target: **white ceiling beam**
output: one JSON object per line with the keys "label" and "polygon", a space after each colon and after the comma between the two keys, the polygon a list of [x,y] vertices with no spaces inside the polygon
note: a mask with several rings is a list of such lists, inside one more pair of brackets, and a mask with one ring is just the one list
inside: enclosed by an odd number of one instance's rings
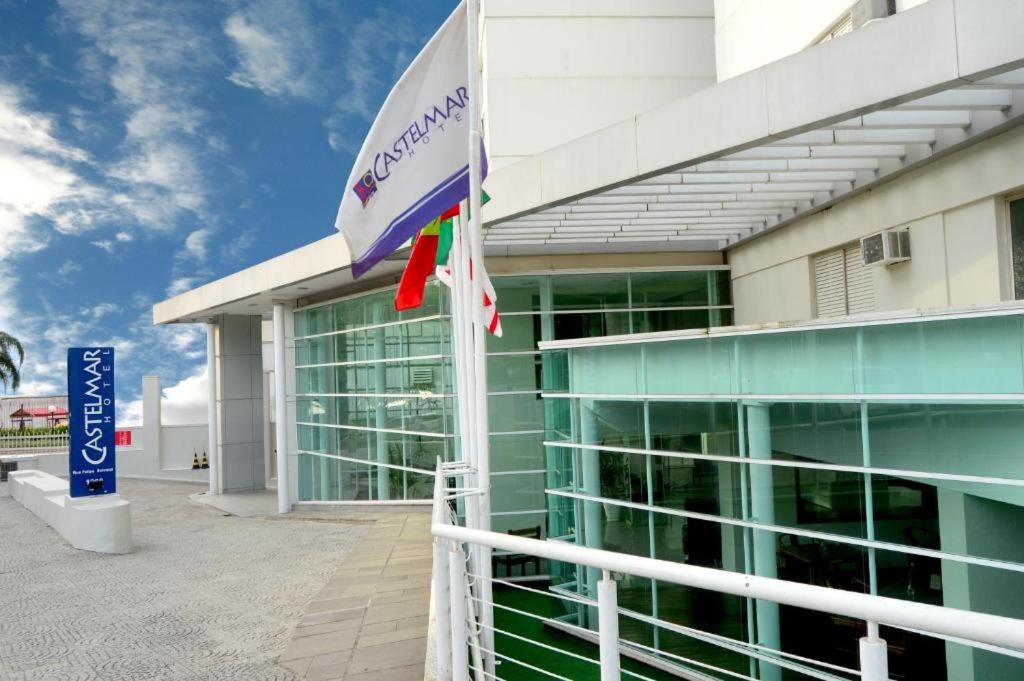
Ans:
{"label": "white ceiling beam", "polygon": [[906,155],[906,147],[901,144],[869,144],[865,145],[843,144],[816,146],[810,148],[810,158],[863,158],[902,157]]}
{"label": "white ceiling beam", "polygon": [[820,182],[854,182],[857,178],[857,171],[823,170],[815,171],[783,172],[775,173],[771,173],[769,180],[772,184],[798,183],[819,181]]}
{"label": "white ceiling beam", "polygon": [[647,194],[619,194],[613,195],[607,194],[603,194],[585,198],[577,201],[569,205],[601,205],[625,203],[629,202],[648,203],[657,202],[662,195],[655,193]]}
{"label": "white ceiling beam", "polygon": [[730,202],[661,202],[649,205],[648,212],[653,213],[659,213],[667,211],[690,211],[720,209]]}
{"label": "white ceiling beam", "polygon": [[970,113],[966,111],[908,111],[886,110],[867,114],[833,126],[837,129],[858,128],[874,129],[883,128],[932,128],[955,127],[963,128],[969,126],[971,122]]}
{"label": "white ceiling beam", "polygon": [[931,95],[899,105],[895,109],[903,111],[912,110],[926,111],[931,110],[996,110],[1001,111],[1010,107],[1012,95],[1008,90],[992,89],[953,89]]}
{"label": "white ceiling beam", "polygon": [[826,144],[830,144],[834,142],[833,131],[829,129],[822,129],[820,130],[814,130],[784,138],[772,141],[767,146],[775,147],[798,146],[804,146]]}
{"label": "white ceiling beam", "polygon": [[614,196],[643,194],[654,194],[667,193],[669,182],[663,182],[659,183],[653,182],[642,184],[628,185],[608,190],[599,195],[602,196]]}
{"label": "white ceiling beam", "polygon": [[696,194],[712,192],[725,192],[727,193],[751,191],[751,183],[745,182],[739,182],[737,183],[713,183],[689,185],[685,185],[677,184],[670,187],[669,195],[692,194]]}
{"label": "white ceiling beam", "polygon": [[739,159],[733,160],[727,159],[718,161],[712,161],[698,164],[687,169],[687,171],[723,173],[736,172],[786,170],[786,159]]}
{"label": "white ceiling beam", "polygon": [[729,173],[719,173],[713,172],[705,173],[689,172],[682,175],[682,184],[699,184],[728,183],[732,182],[739,183],[745,183],[766,182],[770,179],[768,173],[757,173],[753,172],[745,173],[741,172]]}
{"label": "white ceiling beam", "polygon": [[1018,69],[976,81],[972,84],[971,88],[981,88],[994,87],[1001,88],[1020,89],[1024,88],[1024,69]]}
{"label": "white ceiling beam", "polygon": [[566,214],[563,219],[574,222],[593,219],[610,220],[625,220],[638,217],[645,213],[638,211],[623,211],[619,212],[609,212],[597,214],[589,214],[585,213],[577,214]]}
{"label": "white ceiling beam", "polygon": [[917,143],[930,144],[935,142],[936,134],[934,129],[926,128],[894,129],[862,129],[838,130],[833,131],[836,145],[883,144],[913,144]]}
{"label": "white ceiling beam", "polygon": [[759,183],[752,185],[751,191],[755,193],[768,193],[801,191],[808,192],[833,192],[836,188],[834,181],[820,180],[809,181],[812,179],[805,176],[803,181],[797,181],[786,183],[775,184],[769,183]]}
{"label": "white ceiling beam", "polygon": [[786,162],[788,167],[784,170],[796,172],[826,170],[876,170],[880,162],[875,158],[832,158],[793,159]]}
{"label": "white ceiling beam", "polygon": [[[783,146],[769,145],[765,145],[737,152],[724,157],[725,160],[770,159],[807,158],[810,156],[810,147],[806,145]],[[832,139],[830,139],[823,144],[830,144]]]}
{"label": "white ceiling beam", "polygon": [[720,193],[667,194],[658,196],[654,203],[663,204],[697,203],[706,202],[722,202],[735,200],[742,194],[734,193]]}
{"label": "white ceiling beam", "polygon": [[649,203],[643,202],[635,202],[631,201],[614,204],[598,205],[574,205],[566,206],[567,210],[567,214],[579,215],[602,214],[611,214],[629,211],[642,212],[648,210]]}

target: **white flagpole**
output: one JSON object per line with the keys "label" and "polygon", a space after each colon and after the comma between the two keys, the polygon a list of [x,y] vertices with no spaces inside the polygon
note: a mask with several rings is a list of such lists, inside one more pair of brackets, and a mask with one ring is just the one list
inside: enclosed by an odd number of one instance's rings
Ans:
{"label": "white flagpole", "polygon": [[[491,521],[488,400],[487,391],[486,325],[484,320],[483,299],[484,258],[482,246],[481,213],[481,121],[478,52],[479,46],[479,23],[478,0],[466,0],[467,20],[469,125],[468,158],[469,176],[468,225],[470,256],[477,270],[472,278],[473,361],[474,403],[472,426],[476,436],[475,461],[480,492],[478,506],[478,528],[490,531]],[[492,568],[490,548],[481,546],[478,554],[479,596],[481,600],[481,637],[485,654],[486,671],[491,675],[495,673],[492,592]]]}

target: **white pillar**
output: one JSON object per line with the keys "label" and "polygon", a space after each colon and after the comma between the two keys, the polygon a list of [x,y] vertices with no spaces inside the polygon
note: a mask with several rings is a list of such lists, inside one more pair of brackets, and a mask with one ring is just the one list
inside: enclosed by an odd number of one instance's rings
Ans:
{"label": "white pillar", "polygon": [[449,570],[448,572],[451,613],[452,648],[452,671],[454,681],[468,681],[469,674],[467,614],[465,575],[465,557],[461,550],[457,549],[451,550],[448,559]]}
{"label": "white pillar", "polygon": [[436,665],[436,674],[438,681],[452,681],[452,630],[451,625],[449,571],[448,559],[449,553],[448,542],[435,537],[433,545],[433,601],[435,621]]}
{"label": "white pillar", "polygon": [[142,383],[143,418],[143,444],[147,456],[152,456],[158,468],[162,469],[164,465],[161,448],[161,390],[160,377],[153,375],[143,376]]}
{"label": "white pillar", "polygon": [[617,589],[616,582],[610,578],[609,571],[604,571],[604,576],[598,583],[597,595],[599,615],[599,645],[601,681],[620,681],[620,662],[618,644],[619,636],[617,602]]}
{"label": "white pillar", "polygon": [[[749,472],[752,519],[757,522],[770,525],[775,524],[773,470],[771,465],[752,465]],[[768,404],[753,403],[747,405],[747,432],[750,458],[768,460],[772,458],[770,417]],[[757,528],[753,533],[753,561],[755,574],[760,577],[777,578],[777,558],[775,533]],[[764,600],[756,600],[756,615],[758,643],[776,650],[781,650],[781,639],[779,626],[779,607],[777,603]],[[761,681],[778,681],[781,677],[781,667],[763,661],[759,663]]]}
{"label": "white pillar", "polygon": [[217,494],[220,490],[220,482],[219,478],[220,464],[218,448],[217,418],[216,353],[216,335],[217,325],[213,322],[207,322],[207,357],[208,389],[208,449],[210,494]]}
{"label": "white pillar", "polygon": [[285,334],[285,304],[275,303],[273,307],[273,346],[274,350],[275,424],[278,513],[283,514],[289,512],[291,508],[288,495],[289,485],[287,450],[286,367]]}
{"label": "white pillar", "polygon": [[859,644],[861,679],[865,681],[889,681],[887,653],[887,643],[878,636],[878,625],[873,622],[868,622],[868,635],[860,639]]}

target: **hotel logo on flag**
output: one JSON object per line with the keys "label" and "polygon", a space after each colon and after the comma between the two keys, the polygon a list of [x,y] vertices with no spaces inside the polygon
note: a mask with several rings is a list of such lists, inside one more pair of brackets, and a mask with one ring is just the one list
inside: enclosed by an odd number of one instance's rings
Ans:
{"label": "hotel logo on flag", "polygon": [[353,187],[353,190],[359,198],[364,208],[365,208],[370,199],[377,190],[376,180],[372,171],[367,171]]}
{"label": "hotel logo on flag", "polygon": [[[464,1],[455,10],[412,63],[393,88],[373,124],[356,160],[340,205],[335,225],[343,234],[352,254],[353,276],[358,278],[407,241],[425,225],[469,195],[468,141],[469,137],[469,116],[466,7]],[[486,160],[482,159],[482,175],[486,175]]]}
{"label": "hotel logo on flag", "polygon": [[114,370],[114,349],[110,347],[69,348],[67,357],[69,409],[69,469],[71,497],[97,496],[116,493]]}

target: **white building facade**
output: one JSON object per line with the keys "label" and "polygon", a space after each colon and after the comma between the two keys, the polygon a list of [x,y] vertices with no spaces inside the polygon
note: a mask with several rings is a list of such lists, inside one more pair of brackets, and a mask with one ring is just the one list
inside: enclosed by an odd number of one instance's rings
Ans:
{"label": "white building facade", "polygon": [[[547,554],[528,541],[493,557],[495,613],[514,611],[482,637],[501,678],[524,678],[540,668],[561,678],[584,678],[588,663],[557,653],[593,632],[609,632],[597,604],[612,587],[620,609],[612,642],[633,675],[715,679],[871,678],[865,656],[880,650],[892,679],[1009,679],[1024,675],[1023,589],[1024,451],[1024,227],[1024,6],[1008,0],[587,2],[486,0],[481,21],[484,127],[492,168],[483,216],[488,269],[495,281],[506,335],[487,344],[491,463],[491,526],[519,538],[636,558],[633,572],[589,562],[597,553]],[[304,503],[437,503],[435,461],[461,461],[447,289],[432,284],[422,309],[397,314],[390,303],[406,254],[397,254],[355,283],[343,238],[334,235],[156,305],[155,323],[207,323],[211,372],[211,493],[277,486],[281,512]],[[754,597],[730,591],[725,583],[733,575],[770,580]],[[878,234],[905,250],[873,257],[860,240]],[[646,559],[682,566],[679,579],[655,578]],[[531,617],[547,623],[541,635],[521,627]],[[867,617],[881,603],[891,619]]]}

